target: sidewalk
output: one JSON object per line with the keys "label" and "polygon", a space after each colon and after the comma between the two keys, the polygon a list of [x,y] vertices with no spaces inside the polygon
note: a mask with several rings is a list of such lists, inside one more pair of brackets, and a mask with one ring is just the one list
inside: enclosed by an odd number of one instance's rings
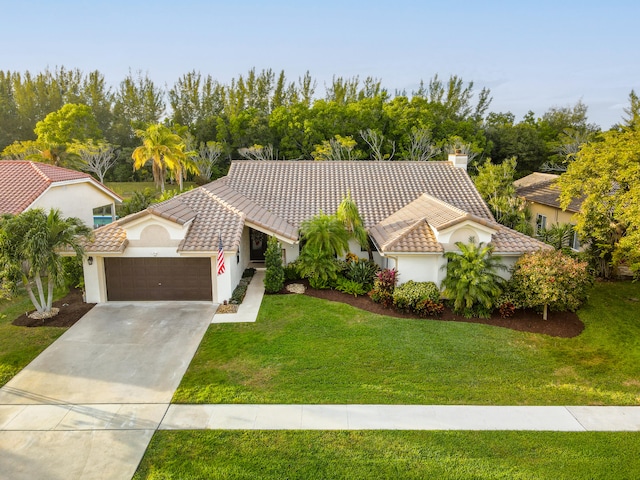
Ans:
{"label": "sidewalk", "polygon": [[640,431],[640,407],[562,406],[493,406],[365,405],[188,405],[172,404],[160,425],[159,430],[203,429],[292,430],[515,430],[543,431]]}

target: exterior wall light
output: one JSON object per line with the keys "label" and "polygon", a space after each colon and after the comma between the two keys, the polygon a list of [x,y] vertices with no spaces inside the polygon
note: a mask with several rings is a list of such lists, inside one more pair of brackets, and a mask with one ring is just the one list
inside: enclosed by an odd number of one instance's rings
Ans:
{"label": "exterior wall light", "polygon": [[91,266],[93,263],[93,257],[91,256],[90,255],[87,259],[87,264]]}

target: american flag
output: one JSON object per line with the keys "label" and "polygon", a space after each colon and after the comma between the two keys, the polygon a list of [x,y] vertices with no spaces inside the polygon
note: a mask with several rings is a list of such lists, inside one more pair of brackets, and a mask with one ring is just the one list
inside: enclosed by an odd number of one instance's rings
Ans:
{"label": "american flag", "polygon": [[223,246],[220,234],[219,236],[219,244],[217,258],[217,275],[221,275],[225,272],[224,253]]}

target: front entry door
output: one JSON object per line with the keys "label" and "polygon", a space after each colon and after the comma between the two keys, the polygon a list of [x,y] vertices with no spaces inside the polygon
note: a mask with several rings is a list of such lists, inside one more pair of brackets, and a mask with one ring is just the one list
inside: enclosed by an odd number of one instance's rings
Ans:
{"label": "front entry door", "polygon": [[268,235],[262,232],[250,228],[250,261],[265,261],[265,253],[267,246]]}

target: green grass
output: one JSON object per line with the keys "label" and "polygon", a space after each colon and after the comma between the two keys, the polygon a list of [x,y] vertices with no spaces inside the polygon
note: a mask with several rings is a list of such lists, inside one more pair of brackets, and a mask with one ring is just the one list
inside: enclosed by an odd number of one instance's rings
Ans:
{"label": "green grass", "polygon": [[[124,199],[128,199],[136,192],[142,192],[147,189],[156,190],[154,182],[105,182],[105,185]],[[164,185],[166,190],[178,190],[178,184],[167,184]],[[183,189],[188,189],[197,185],[193,182],[184,182]]]}
{"label": "green grass", "polygon": [[634,479],[640,477],[640,433],[580,432],[497,432],[337,431],[159,431],[155,435],[133,479],[210,479],[400,479],[507,479],[512,480],[535,479],[571,480],[590,479]]}
{"label": "green grass", "polygon": [[640,284],[622,283],[599,283],[594,289],[589,305],[579,313],[587,328],[579,337],[564,339],[477,324],[403,319],[380,316],[341,304],[298,295],[265,296],[256,324],[212,324],[173,398],[176,403],[290,403],[330,404],[334,403],[536,405],[637,405],[640,401],[640,303],[629,299],[640,297]]}
{"label": "green grass", "polygon": [[[18,315],[35,310],[26,294],[21,294],[10,300],[0,300],[0,387],[4,385],[17,373],[29,363],[60,336],[67,329],[59,327],[43,327],[31,328],[14,326],[11,323]],[[66,294],[66,291],[56,292],[55,299],[60,298]]]}

